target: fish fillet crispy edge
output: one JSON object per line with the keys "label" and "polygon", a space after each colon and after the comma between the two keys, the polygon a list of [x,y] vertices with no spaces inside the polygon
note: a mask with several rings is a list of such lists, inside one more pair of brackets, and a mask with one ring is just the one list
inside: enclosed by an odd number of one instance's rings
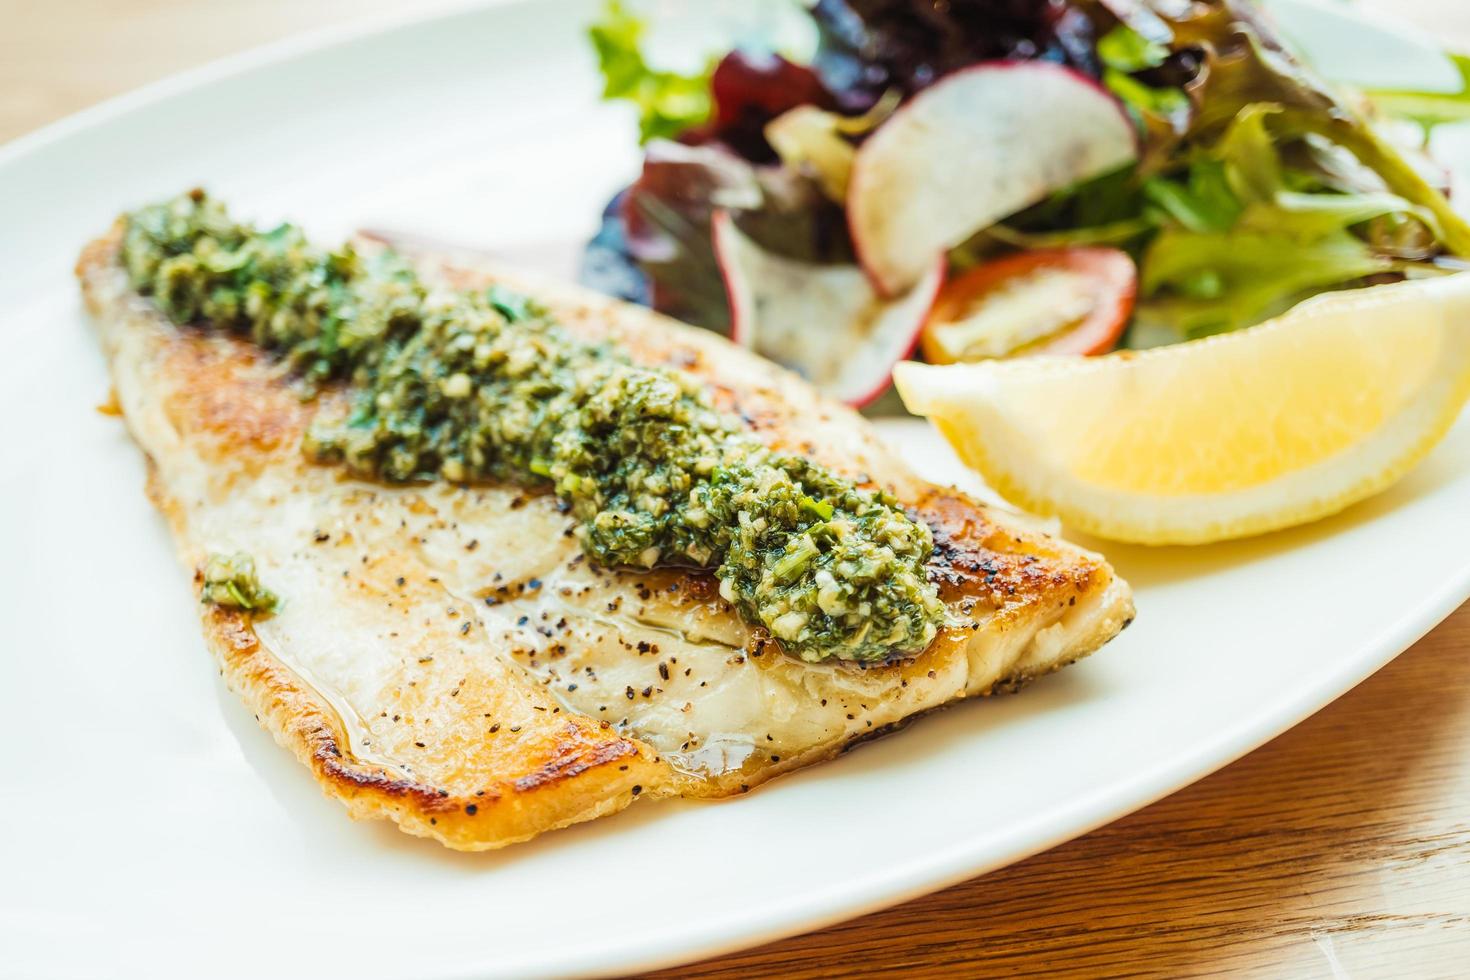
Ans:
{"label": "fish fillet crispy edge", "polygon": [[[675,795],[715,797],[740,793],[774,775],[837,755],[858,742],[900,727],[912,717],[963,698],[1011,689],[1096,651],[1134,617],[1130,589],[1100,557],[1032,530],[957,493],[921,482],[889,454],[860,415],[822,398],[799,378],[719,338],[626,303],[461,256],[420,255],[424,276],[459,288],[495,282],[527,289],[575,331],[589,337],[611,336],[641,362],[674,364],[704,379],[717,401],[745,416],[764,440],[886,485],[934,528],[940,593],[959,619],[924,654],[905,662],[846,675],[801,675],[802,666],[778,654],[762,666],[820,692],[829,677],[871,692],[846,728],[778,759],[762,757],[728,773],[698,774],[674,766],[643,739],[565,707],[512,663],[488,666],[462,700],[432,664],[418,675],[447,724],[410,730],[396,748],[359,753],[333,693],[313,686],[289,657],[271,649],[247,614],[200,604],[203,632],[226,681],[280,744],[291,751],[354,818],[388,818],[404,830],[461,850],[488,850],[620,810],[636,799]],[[163,476],[172,454],[196,453],[242,480],[284,469],[320,478],[301,456],[298,439],[312,408],[299,402],[266,357],[246,343],[173,327],[130,288],[118,263],[120,225],[85,248],[76,268],[86,303],[95,319],[126,423],[149,458],[149,496],[170,521],[182,561],[193,571],[196,595],[205,548],[192,532],[192,492]],[[516,711],[530,722],[492,735],[465,720]],[[426,764],[410,745],[463,761]]]}

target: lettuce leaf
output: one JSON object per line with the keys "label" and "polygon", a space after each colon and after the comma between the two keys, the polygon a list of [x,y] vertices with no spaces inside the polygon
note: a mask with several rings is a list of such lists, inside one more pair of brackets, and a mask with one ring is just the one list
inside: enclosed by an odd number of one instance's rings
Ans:
{"label": "lettuce leaf", "polygon": [[665,140],[649,143],[640,177],[620,195],[604,220],[604,227],[584,260],[582,280],[596,289],[641,299],[653,308],[693,324],[721,332],[729,330],[726,290],[713,247],[711,222],[715,209],[730,211],[742,231],[767,250],[812,263],[853,261],[843,209],[826,198],[816,180],[778,166],[754,165],[720,142],[696,146]]}
{"label": "lettuce leaf", "polygon": [[1448,252],[1461,257],[1470,257],[1470,225],[1450,204],[1447,198],[1432,186],[1419,171],[1409,164],[1400,151],[1386,141],[1367,124],[1352,118],[1328,117],[1288,108],[1280,113],[1281,130],[1286,134],[1312,135],[1336,144],[1349,152],[1382,181],[1389,191],[1404,198],[1432,216],[1436,223],[1436,236]]}
{"label": "lettuce leaf", "polygon": [[641,51],[645,24],[616,0],[608,0],[603,17],[590,31],[604,79],[604,97],[634,101],[641,109],[640,140],[645,146],[642,173],[605,210],[599,231],[585,251],[580,279],[600,291],[643,303],[682,320],[722,332],[729,328],[726,293],[711,241],[711,217],[717,209],[731,212],[742,231],[770,252],[807,261],[850,261],[851,250],[841,206],[826,196],[811,170],[785,166],[766,135],[771,122],[798,106],[821,115],[842,103],[810,68],[769,52],[736,49],[711,62],[704,74],[686,77],[650,68]]}
{"label": "lettuce leaf", "polygon": [[1146,258],[1141,288],[1149,298],[1143,311],[1147,318],[1164,321],[1184,337],[1197,337],[1242,328],[1284,311],[1305,296],[1393,269],[1392,264],[1364,247],[1362,240],[1343,230],[1305,242],[1279,233],[1242,230],[1203,235],[1180,229],[1166,229],[1155,239]]}
{"label": "lettuce leaf", "polygon": [[1377,218],[1393,216],[1419,223],[1440,239],[1446,234],[1437,212],[1389,190],[1347,193],[1318,185],[1314,175],[1290,169],[1283,161],[1281,143],[1299,134],[1303,116],[1276,104],[1248,106],[1182,180],[1155,179],[1148,185],[1169,219],[1143,255],[1140,286],[1154,318],[1168,318],[1186,335],[1195,336],[1243,327],[1280,312],[1312,292],[1348,285],[1371,275],[1400,271],[1405,264],[1354,231]]}
{"label": "lettuce leaf", "polygon": [[1196,161],[1180,181],[1160,177],[1148,178],[1143,185],[1144,193],[1150,203],[1180,227],[1197,234],[1223,233],[1230,230],[1241,217],[1243,206],[1231,187],[1225,164],[1222,160],[1205,157]]}
{"label": "lettuce leaf", "polygon": [[1452,53],[1446,54],[1460,74],[1462,83],[1461,90],[1455,93],[1425,92],[1406,90],[1370,90],[1364,93],[1375,110],[1387,116],[1410,120],[1419,124],[1426,132],[1441,124],[1470,121],[1470,56]]}
{"label": "lettuce leaf", "polygon": [[[1240,0],[1202,0],[1188,4],[1156,0],[1096,0],[1116,21],[1097,42],[1103,82],[1131,109],[1146,134],[1144,159],[1127,180],[1075,188],[987,233],[988,238],[1024,247],[1112,241],[1130,248],[1141,265],[1142,316],[1190,336],[1240,328],[1275,314],[1314,292],[1354,285],[1381,274],[1401,274],[1441,251],[1470,256],[1470,227],[1410,162],[1281,45],[1256,10]],[[1470,59],[1456,60],[1466,78],[1466,94],[1419,102],[1417,94],[1396,93],[1394,110],[1427,121],[1470,116]],[[1087,222],[1078,200],[1089,200],[1088,212],[1103,219]]]}
{"label": "lettuce leaf", "polygon": [[715,66],[713,59],[698,75],[684,75],[651,67],[646,61],[641,48],[646,28],[642,20],[628,11],[619,0],[609,0],[600,19],[588,31],[604,81],[603,99],[632,102],[639,110],[640,143],[663,137],[673,137],[709,119],[712,112],[711,79]]}

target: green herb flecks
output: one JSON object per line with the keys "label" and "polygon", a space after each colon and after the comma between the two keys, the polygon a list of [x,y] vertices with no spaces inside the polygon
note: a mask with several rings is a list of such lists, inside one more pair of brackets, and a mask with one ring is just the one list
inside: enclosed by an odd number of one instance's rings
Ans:
{"label": "green herb flecks", "polygon": [[[352,398],[346,417],[319,417],[303,446],[313,460],[338,463],[358,477],[388,481],[513,481],[554,490],[576,520],[581,547],[597,563],[611,567],[697,566],[714,570],[724,595],[747,621],[764,626],[793,654],[810,661],[837,659],[872,662],[919,652],[933,640],[945,614],[925,567],[933,546],[929,527],[908,517],[890,495],[865,488],[809,460],[772,451],[712,404],[697,381],[681,371],[635,365],[616,347],[577,340],[532,301],[502,289],[462,292],[430,288],[392,254],[367,259],[349,249],[318,251],[290,225],[264,232],[232,222],[220,204],[197,192],[129,216],[122,255],[135,287],[176,322],[236,333],[286,357],[310,383],[345,382]],[[249,601],[253,594],[227,575],[208,594]]]}
{"label": "green herb flecks", "polygon": [[279,606],[279,598],[259,583],[253,559],[249,555],[238,553],[231,555],[212,554],[204,564],[201,602],[249,612],[274,612]]}

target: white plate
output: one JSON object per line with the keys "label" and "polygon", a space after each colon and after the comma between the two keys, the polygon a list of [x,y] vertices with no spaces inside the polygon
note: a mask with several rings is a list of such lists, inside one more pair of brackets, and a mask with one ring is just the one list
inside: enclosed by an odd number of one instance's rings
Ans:
{"label": "white plate", "polygon": [[[371,34],[287,45],[178,79],[76,118],[0,151],[0,415],[5,421],[0,480],[0,620],[5,626],[0,732],[8,750],[0,801],[0,973],[9,976],[253,976],[460,977],[625,970],[715,953],[866,912],[1013,861],[1122,815],[1227,763],[1335,698],[1417,639],[1470,594],[1470,425],[1463,424],[1397,489],[1330,522],[1256,541],[1194,551],[1104,548],[1137,589],[1138,623],[1100,655],[1014,697],[967,705],[727,805],[658,803],[492,855],[457,855],[379,824],[352,824],[218,683],[164,527],[143,497],[143,461],[117,421],[94,413],[107,382],[68,272],[79,245],[123,209],[203,181],[249,213],[298,216],[324,236],[364,223],[411,227],[553,260],[590,231],[605,198],[637,165],[627,111],[600,105],[579,25],[591,2],[473,8]],[[943,475],[953,461],[913,427],[901,431],[918,464]]]}

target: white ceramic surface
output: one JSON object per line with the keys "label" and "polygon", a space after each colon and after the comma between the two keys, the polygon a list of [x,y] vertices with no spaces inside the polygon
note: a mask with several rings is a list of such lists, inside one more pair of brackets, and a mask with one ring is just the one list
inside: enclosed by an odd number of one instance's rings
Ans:
{"label": "white ceramic surface", "polygon": [[[117,421],[94,412],[108,386],[69,272],[78,248],[120,210],[203,181],[246,213],[299,217],[323,237],[363,225],[415,228],[564,268],[611,192],[636,169],[629,112],[596,103],[597,83],[578,28],[594,4],[574,2],[462,8],[420,22],[291,43],[161,84],[0,149],[0,416],[6,452],[0,456],[0,742],[8,748],[0,794],[0,976],[452,978],[616,971],[692,958],[803,930],[907,898],[1032,854],[1130,811],[1221,766],[1321,707],[1400,652],[1470,595],[1470,419],[1394,491],[1322,524],[1249,542],[1191,551],[1101,546],[1137,588],[1138,623],[1098,656],[1013,697],[957,707],[876,744],[727,804],[656,803],[496,854],[457,855],[379,824],[353,824],[223,688],[197,634],[193,604],[162,523],[143,497],[143,460]],[[964,476],[920,423],[892,423],[889,430],[921,467],[944,478]],[[1363,29],[1338,17],[1325,23],[1355,52]]]}

